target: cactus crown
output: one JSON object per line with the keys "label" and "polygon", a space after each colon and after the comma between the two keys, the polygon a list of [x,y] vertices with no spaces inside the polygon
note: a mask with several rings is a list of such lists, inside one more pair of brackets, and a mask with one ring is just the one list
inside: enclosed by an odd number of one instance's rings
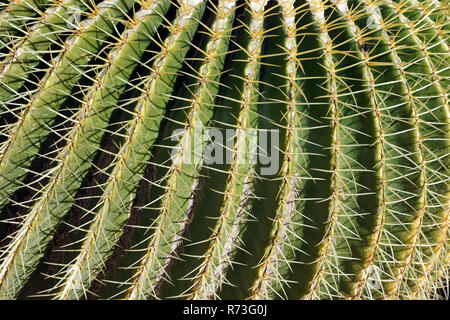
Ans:
{"label": "cactus crown", "polygon": [[36,297],[58,299],[145,299],[176,298],[199,299],[387,299],[442,298],[441,286],[447,280],[450,200],[450,123],[448,97],[450,83],[449,8],[447,0],[254,0],[250,1],[210,0],[39,0],[1,1],[0,10],[0,298],[7,299]]}

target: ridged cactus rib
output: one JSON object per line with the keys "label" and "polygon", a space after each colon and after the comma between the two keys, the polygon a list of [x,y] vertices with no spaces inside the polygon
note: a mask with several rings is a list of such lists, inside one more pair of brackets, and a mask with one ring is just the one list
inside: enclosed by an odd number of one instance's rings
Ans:
{"label": "ridged cactus rib", "polygon": [[[376,188],[379,204],[378,213],[372,215],[372,230],[368,229],[366,217],[362,216],[354,221],[352,225],[355,230],[356,237],[347,239],[348,244],[340,254],[348,259],[348,262],[342,261],[349,266],[348,272],[351,276],[347,278],[342,274],[345,296],[354,299],[359,298],[365,285],[373,263],[384,224],[386,210],[388,210],[388,205],[386,180],[389,175],[389,169],[386,159],[389,152],[389,144],[398,145],[403,137],[395,136],[388,142],[389,132],[385,132],[386,128],[393,127],[392,120],[388,117],[383,117],[387,105],[402,105],[403,101],[391,93],[388,87],[378,90],[377,86],[381,86],[386,82],[395,86],[390,80],[396,74],[392,58],[388,54],[388,47],[380,38],[379,32],[375,30],[367,30],[364,22],[368,15],[361,2],[350,3],[350,8],[344,6],[344,11],[347,22],[354,35],[358,49],[354,47],[355,53],[363,62],[363,73],[368,81],[366,85],[370,94],[371,103],[373,107],[372,116],[375,122],[376,138],[376,154],[373,168],[376,172],[376,180],[371,183],[375,184],[369,189]],[[386,65],[386,76],[379,76],[376,64]],[[374,54],[372,59],[367,50],[363,50],[364,46],[370,46],[370,52]],[[371,38],[377,41],[372,47]],[[356,21],[354,17],[359,17]]]}
{"label": "ridged cactus rib", "polygon": [[[38,23],[30,28],[26,36],[21,38],[21,42],[19,42],[5,59],[0,67],[0,80],[2,85],[0,87],[0,108],[2,116],[5,120],[0,129],[1,154],[8,144],[8,139],[11,135],[10,132],[15,125],[14,121],[21,117],[21,113],[27,113],[27,107],[31,102],[25,105],[25,110],[19,101],[24,100],[33,101],[33,95],[42,88],[45,80],[39,78],[38,73],[57,67],[54,64],[58,62],[63,54],[67,51],[72,38],[70,36],[82,30],[80,29],[93,20],[92,19],[76,27],[72,26],[68,31],[67,27],[72,13],[67,9],[74,5],[78,2],[73,0],[65,2],[65,6],[51,7],[46,11],[42,17],[42,23]],[[86,7],[80,5],[79,10],[86,10]],[[4,206],[4,202],[0,202],[0,207]],[[6,120],[11,117],[13,120]],[[50,61],[47,61],[50,55]]]}
{"label": "ridged cactus rib", "polygon": [[[375,259],[370,266],[372,279],[369,281],[371,285],[367,286],[367,293],[371,295],[379,290],[384,291],[384,284],[380,278],[385,274],[396,272],[390,266],[396,262],[392,252],[388,252],[384,251],[384,243],[400,242],[399,248],[404,246],[403,239],[399,239],[394,232],[397,220],[396,214],[400,213],[407,218],[408,212],[416,212],[415,216],[419,219],[423,214],[424,189],[422,188],[424,175],[422,171],[418,171],[422,162],[423,156],[419,149],[413,150],[410,155],[415,156],[415,160],[405,159],[406,163],[399,166],[395,166],[389,161],[391,150],[386,156],[387,169],[394,168],[394,172],[387,172],[386,178],[387,186],[389,186],[389,178],[398,181],[401,176],[399,170],[403,169],[405,165],[408,166],[408,162],[416,162],[416,169],[410,169],[408,176],[414,178],[416,175],[416,190],[412,192],[411,196],[416,197],[418,205],[414,209],[408,204],[403,208],[395,205],[398,201],[402,201],[402,195],[396,195],[400,192],[408,192],[408,182],[399,185],[394,189],[387,193],[387,203],[394,203],[386,208],[384,220],[384,227],[382,231],[378,248],[375,255]],[[391,133],[387,132],[386,137],[398,137],[400,131],[400,138],[407,139],[412,139],[416,141],[420,138],[417,126],[406,128],[406,132],[393,126],[386,126],[386,128],[391,128],[396,129]],[[408,110],[411,112],[406,111],[397,117],[405,122],[415,117],[411,109],[411,100],[407,98],[399,102],[399,109]],[[402,81],[402,69],[397,67],[393,69],[396,74],[395,80],[402,85],[397,90],[404,93],[409,91],[408,85]],[[393,49],[393,41],[385,34],[392,22],[387,18],[388,22],[386,26],[382,23],[381,31],[387,40],[386,52]],[[403,151],[402,145],[397,143],[395,146],[391,141],[387,146],[394,146],[394,152],[400,155]],[[392,64],[398,63],[398,58],[394,53],[389,59]],[[410,132],[414,133],[409,137],[404,135]],[[396,90],[388,89],[396,95]],[[380,15],[377,19],[383,19]],[[387,79],[381,80],[387,83]],[[398,158],[398,155],[392,158]],[[376,15],[379,13],[372,13]]]}
{"label": "ridged cactus rib", "polygon": [[[264,31],[264,19],[271,11],[265,7],[266,2],[262,1],[249,6],[241,17],[242,29],[238,28],[240,37],[234,42],[237,49],[232,55],[230,65],[237,66],[222,78],[223,87],[217,102],[213,123],[224,135],[224,140],[218,143],[226,144],[224,150],[229,152],[230,163],[222,164],[212,164],[205,166],[205,181],[202,187],[200,203],[194,212],[192,235],[184,253],[188,261],[193,261],[193,267],[184,271],[182,280],[190,285],[188,298],[194,299],[217,298],[221,288],[228,287],[230,282],[222,273],[235,268],[234,262],[237,249],[243,246],[241,237],[248,221],[253,219],[249,206],[254,195],[253,190],[255,178],[258,174],[255,169],[255,156],[261,152],[254,143],[256,138],[257,113],[260,96],[258,85],[260,79],[263,42],[267,35]],[[208,225],[208,230],[201,225]],[[231,136],[226,132],[231,131]]]}
{"label": "ridged cactus rib", "polygon": [[133,278],[132,285],[127,295],[127,299],[144,299],[150,296],[157,299],[160,295],[160,287],[170,281],[166,274],[170,264],[163,258],[173,255],[178,256],[179,245],[182,243],[183,235],[192,220],[193,201],[199,181],[202,162],[201,155],[206,145],[197,139],[202,139],[203,130],[208,126],[213,113],[215,98],[219,89],[219,83],[229,42],[235,7],[228,1],[220,1],[215,10],[222,10],[211,28],[207,31],[209,39],[203,54],[206,56],[205,63],[198,68],[198,84],[188,91],[192,96],[182,111],[185,115],[185,125],[177,137],[178,141],[171,159],[171,166],[163,176],[167,182],[160,200],[155,204],[157,217],[153,223],[147,251],[140,265]]}
{"label": "ridged cactus rib", "polygon": [[447,299],[450,233],[450,102],[449,0],[56,0],[0,0],[0,299],[41,298],[70,299]]}
{"label": "ridged cactus rib", "polygon": [[[6,60],[5,60],[0,69],[2,80],[4,93],[15,94],[18,88],[23,84],[40,60],[39,57],[44,57],[46,54],[59,52],[59,50],[51,49],[52,46],[58,45],[64,47],[61,40],[78,31],[78,26],[72,25],[68,28],[73,13],[68,8],[75,5],[78,2],[74,0],[69,0],[64,3],[64,6],[53,6],[47,9],[43,14],[39,23],[29,28],[27,34],[21,38],[20,43],[16,44]],[[2,96],[2,102],[8,101],[8,96]],[[88,7],[82,6],[79,10],[86,10]]]}
{"label": "ridged cactus rib", "polygon": [[[323,26],[324,21],[308,12],[309,7],[298,11],[298,48],[299,72],[297,80],[302,90],[298,94],[297,118],[303,119],[301,125],[312,130],[310,135],[297,129],[295,146],[297,150],[293,157],[298,181],[288,188],[293,188],[298,195],[288,195],[295,199],[291,222],[287,219],[281,227],[274,226],[272,233],[275,240],[284,235],[278,231],[284,228],[286,223],[290,223],[294,230],[286,229],[285,241],[295,241],[296,246],[290,248],[287,244],[282,251],[277,248],[268,249],[275,258],[278,253],[278,262],[275,272],[283,272],[283,274],[262,275],[272,282],[266,291],[266,297],[281,297],[298,298],[310,293],[312,289],[321,277],[321,266],[324,262],[325,256],[324,252],[329,243],[333,220],[328,218],[338,212],[330,207],[333,191],[333,174],[336,163],[336,159],[330,153],[336,151],[336,136],[337,98],[329,93],[336,92],[336,85],[334,77],[327,81],[328,76],[327,69],[334,75],[333,69],[329,66],[333,64],[331,53],[331,43],[323,44]],[[328,140],[313,138],[318,132],[327,133]],[[311,48],[302,54],[302,44]],[[323,56],[323,48],[327,49],[328,59]],[[311,82],[303,73],[316,80]],[[302,286],[291,286],[298,281]],[[289,157],[289,151],[284,155]],[[319,30],[322,23],[322,32]],[[315,230],[310,233],[308,229]],[[335,194],[339,191],[335,189]]]}
{"label": "ridged cactus rib", "polygon": [[[423,75],[417,76],[419,72],[429,77],[430,69],[426,62],[418,44],[408,28],[398,25],[400,18],[390,5],[382,5],[381,12],[383,21],[389,21],[385,27],[385,35],[389,37],[390,47],[396,60],[399,64],[400,78],[406,90],[405,96],[408,100],[407,106],[410,110],[410,118],[414,124],[415,136],[413,142],[417,150],[413,150],[409,162],[415,158],[416,166],[410,171],[412,175],[408,175],[409,180],[415,177],[414,189],[402,189],[406,193],[410,193],[412,196],[398,195],[413,200],[406,204],[402,211],[397,209],[386,216],[385,226],[379,249],[378,261],[374,265],[379,268],[381,288],[373,288],[374,294],[379,294],[386,297],[395,297],[406,266],[409,264],[419,232],[427,204],[428,180],[425,174],[431,171],[426,168],[426,159],[429,152],[434,153],[435,145],[434,139],[436,132],[446,133],[438,125],[429,125],[428,122],[433,123],[436,116],[442,117],[442,112],[445,108],[444,102],[439,96],[439,91],[433,80],[429,81]],[[438,174],[444,174],[445,168],[440,170]],[[404,173],[395,174],[401,177]],[[398,170],[404,170],[402,165]],[[397,194],[402,191],[394,190]],[[428,214],[433,214],[429,210]]]}
{"label": "ridged cactus rib", "polygon": [[[426,258],[439,256],[448,228],[448,203],[441,203],[448,192],[446,184],[439,181],[449,178],[449,167],[440,161],[429,161],[436,157],[446,159],[450,150],[448,142],[449,137],[448,133],[449,123],[435,124],[436,119],[449,117],[447,92],[442,87],[448,87],[448,50],[427,20],[413,7],[411,2],[405,2],[406,8],[396,6],[396,13],[409,29],[410,35],[415,42],[415,50],[418,51],[416,68],[405,68],[412,75],[408,77],[412,93],[417,93],[419,103],[411,104],[419,133],[419,145],[422,155],[421,170],[424,174],[423,192],[425,196],[422,215],[418,218],[419,222],[413,240],[413,244],[407,256],[405,266],[401,269],[400,280],[404,278],[408,269],[413,266],[421,268],[413,272],[416,281],[426,274],[423,270],[431,267]],[[416,291],[415,287],[407,289],[403,293],[398,283],[396,294],[411,296],[409,290]],[[427,79],[417,76],[419,69],[426,70]],[[448,140],[443,150],[437,140]],[[422,39],[427,39],[426,45]],[[439,68],[443,71],[438,73]]]}
{"label": "ridged cactus rib", "polygon": [[282,75],[273,74],[269,76],[282,78],[285,83],[283,87],[275,89],[280,91],[281,97],[288,106],[285,115],[286,121],[284,149],[282,150],[284,159],[281,168],[282,182],[278,197],[279,204],[274,223],[272,238],[261,262],[258,266],[258,276],[251,290],[251,299],[258,299],[271,297],[275,293],[279,297],[283,298],[286,294],[278,291],[280,287],[289,286],[289,280],[288,273],[290,264],[293,258],[301,240],[296,231],[300,222],[301,214],[297,214],[295,205],[302,173],[301,164],[297,159],[304,157],[303,150],[297,148],[302,144],[296,138],[301,139],[299,132],[301,111],[298,111],[297,100],[302,93],[300,86],[296,86],[297,69],[301,67],[297,53],[299,46],[296,35],[296,17],[304,12],[296,12],[293,1],[280,1],[282,13],[283,31],[286,35],[279,36],[283,41],[283,55],[276,58],[286,61],[279,66],[284,68]]}
{"label": "ridged cactus rib", "polygon": [[[402,278],[406,277],[407,271],[415,281],[402,283],[402,288],[397,288],[400,297],[406,297],[418,294],[424,277],[428,277],[435,261],[441,252],[448,227],[448,210],[437,201],[436,197],[446,193],[445,185],[432,183],[434,175],[426,174],[424,185],[424,191],[427,197],[423,210],[431,213],[422,215],[413,246],[406,260],[412,263],[406,264],[402,272]],[[446,109],[448,105],[447,91],[443,88],[448,88],[449,79],[448,48],[434,28],[428,17],[423,15],[417,8],[417,4],[411,1],[404,4],[396,5],[396,11],[408,27],[412,36],[416,41],[431,72],[428,82],[438,90],[441,100],[436,109],[430,110],[431,116],[419,118],[420,110],[416,111],[415,115],[421,124],[422,132],[424,127],[424,119],[427,124],[426,136],[435,138],[441,134],[435,135],[430,132],[430,124],[433,118],[440,116],[448,117]],[[442,155],[442,150],[436,150],[435,143],[422,137],[419,145],[423,151],[425,158],[422,163],[422,172],[443,172],[448,178],[448,168],[443,168],[442,163],[436,162],[430,164],[425,160],[430,152]],[[445,128],[433,128],[433,131],[441,131],[445,136]],[[430,94],[436,94],[431,90],[427,88],[424,97]],[[428,108],[428,100],[418,109]],[[407,284],[413,285],[408,288]]]}
{"label": "ridged cactus rib", "polygon": [[231,258],[227,245],[230,238],[237,238],[233,233],[239,234],[239,230],[243,225],[243,221],[247,215],[244,207],[251,192],[248,188],[251,187],[254,171],[252,159],[253,155],[251,148],[252,130],[256,129],[256,111],[259,92],[257,82],[259,75],[259,59],[261,55],[261,47],[264,36],[263,32],[264,12],[264,1],[261,1],[260,7],[250,7],[252,18],[246,31],[251,39],[243,50],[247,52],[248,60],[243,71],[242,93],[238,100],[240,105],[236,120],[228,125],[236,131],[232,138],[234,142],[231,152],[231,162],[226,180],[222,203],[217,217],[209,217],[216,221],[209,239],[205,239],[209,246],[205,253],[199,259],[199,265],[194,268],[192,273],[185,276],[187,278],[192,277],[193,284],[188,299],[203,299],[210,298],[222,285],[225,280],[218,275],[230,266]]}
{"label": "ridged cactus rib", "polygon": [[[77,82],[82,76],[81,70],[89,71],[89,62],[96,57],[102,47],[107,44],[109,37],[113,37],[116,25],[131,7],[134,1],[117,0],[103,2],[104,4],[91,20],[88,20],[84,27],[80,27],[79,33],[74,37],[67,40],[64,49],[64,55],[56,57],[44,78],[40,80],[38,87],[39,91],[27,103],[18,120],[11,129],[7,139],[2,147],[0,158],[0,187],[2,191],[2,199],[6,199],[22,186],[21,181],[27,173],[27,170],[45,137],[52,132],[58,134],[52,123],[62,110],[64,101],[72,94]],[[16,165],[22,169],[11,171]]]}
{"label": "ridged cactus rib", "polygon": [[434,29],[442,36],[447,45],[450,43],[447,35],[450,30],[450,23],[449,4],[449,0],[441,0],[443,1],[435,0],[418,0],[417,7],[422,13],[425,16],[429,17],[433,22]]}
{"label": "ridged cactus rib", "polygon": [[[375,248],[383,220],[384,201],[385,191],[381,182],[384,174],[382,142],[384,138],[380,123],[378,106],[371,96],[372,89],[370,76],[362,63],[363,59],[357,37],[353,34],[351,25],[348,21],[343,19],[345,13],[341,11],[342,4],[330,8],[340,20],[340,25],[331,26],[328,32],[328,41],[332,45],[330,61],[335,61],[336,78],[348,78],[344,85],[352,88],[354,95],[349,101],[346,97],[348,94],[343,83],[337,82],[331,86],[336,86],[336,99],[338,104],[348,103],[354,111],[349,117],[360,117],[361,128],[343,126],[341,130],[344,134],[339,143],[343,145],[342,150],[342,161],[343,165],[338,183],[333,189],[339,188],[339,197],[342,207],[338,209],[333,234],[334,240],[325,261],[319,272],[315,292],[310,293],[322,297],[331,297],[340,299],[353,297],[367,268],[367,264]],[[345,150],[350,146],[359,146],[366,151],[351,157],[352,153]],[[354,172],[350,175],[345,175],[348,167],[353,168]],[[345,124],[347,116],[343,115],[339,125]],[[345,133],[354,129],[358,130],[349,137]],[[347,52],[348,56],[340,57],[340,52]],[[378,204],[378,207],[372,205],[368,206],[367,203]]]}
{"label": "ridged cactus rib", "polygon": [[[378,140],[381,175],[380,183],[381,189],[380,195],[381,199],[381,214],[380,221],[382,225],[378,226],[374,235],[378,234],[376,241],[377,245],[373,246],[371,251],[367,257],[362,259],[363,274],[359,278],[357,273],[350,279],[356,283],[350,296],[357,299],[361,294],[361,289],[366,283],[376,255],[381,238],[382,228],[390,228],[385,226],[386,215],[395,214],[396,206],[391,204],[398,202],[389,191],[389,186],[396,186],[396,191],[410,188],[408,181],[403,181],[395,177],[395,182],[387,184],[388,179],[396,175],[396,165],[405,168],[410,164],[410,159],[405,159],[403,164],[396,164],[391,160],[401,156],[397,150],[401,150],[404,140],[408,138],[408,132],[415,131],[418,138],[418,133],[415,127],[394,119],[401,119],[408,115],[403,106],[408,105],[407,101],[400,99],[397,93],[406,90],[406,86],[395,80],[395,73],[399,79],[400,73],[396,70],[394,57],[389,54],[390,49],[387,43],[380,36],[380,31],[376,29],[367,29],[367,11],[361,11],[361,3],[354,2],[354,6],[351,11],[347,8],[346,16],[349,24],[353,26],[360,48],[368,47],[368,50],[361,50],[364,57],[364,68],[369,80],[369,86],[376,114],[379,131],[379,136]],[[422,188],[418,197],[419,201],[424,201],[424,191]],[[423,206],[418,212],[418,220],[424,214]],[[388,74],[386,66],[393,70]],[[353,17],[361,16],[355,21]],[[377,65],[383,65],[382,69]],[[387,110],[390,116],[386,115]],[[393,108],[388,106],[398,106]]]}
{"label": "ridged cactus rib", "polygon": [[[182,253],[184,270],[193,270],[188,274],[182,274],[186,279],[181,279],[177,292],[172,294],[189,294],[182,291],[194,288],[190,298],[196,298],[195,295],[202,295],[205,299],[210,294],[214,294],[217,290],[216,286],[220,285],[222,280],[217,269],[225,267],[228,262],[226,255],[226,242],[230,240],[230,234],[221,235],[228,227],[229,221],[222,222],[222,226],[214,233],[215,245],[211,245],[210,252],[206,253],[204,258],[194,256],[191,251],[198,241],[204,246],[209,242],[202,238],[203,233],[194,233],[198,227],[204,227],[202,220],[197,218],[201,210],[195,207],[194,199],[199,190],[202,177],[201,165],[208,166],[208,160],[206,163],[200,158],[206,147],[207,141],[194,141],[193,149],[187,159],[189,161],[195,160],[193,170],[186,171],[189,176],[184,177],[184,183],[194,191],[189,190],[189,209],[185,205],[180,208],[190,223],[184,228],[184,232],[189,229],[195,231],[190,240],[194,242]],[[200,83],[197,89],[193,92],[194,96],[192,104],[187,110],[198,119],[189,120],[188,124],[191,129],[189,136],[195,140],[201,138],[202,131],[210,126],[215,106],[216,96],[220,90],[219,85],[225,60],[225,54],[228,50],[231,33],[233,26],[235,9],[234,1],[220,1],[217,6],[217,19],[208,31],[210,39],[206,47],[206,63],[201,66],[199,70]],[[174,272],[182,272],[175,263]],[[233,219],[232,225],[239,223],[239,219]],[[165,287],[172,285],[165,282]],[[202,266],[198,266],[203,259]],[[202,281],[205,283],[202,288]]]}
{"label": "ridged cactus rib", "polygon": [[[313,268],[312,277],[304,293],[306,298],[322,297],[341,298],[338,279],[351,272],[344,268],[335,270],[335,265],[344,264],[351,264],[352,256],[345,258],[340,251],[356,239],[364,237],[364,228],[356,228],[359,213],[366,217],[364,227],[369,229],[371,234],[376,225],[379,202],[377,195],[368,183],[371,179],[377,181],[377,176],[373,169],[373,160],[378,156],[374,147],[374,140],[377,135],[377,128],[374,120],[373,107],[367,87],[367,79],[357,54],[357,47],[349,28],[338,8],[332,5],[325,5],[324,13],[332,23],[325,20],[321,23],[322,32],[326,32],[325,49],[328,60],[331,84],[330,93],[332,104],[332,142],[333,156],[330,168],[332,175],[331,179],[332,187],[329,211],[329,217],[322,221],[315,221],[312,211],[310,218],[313,222],[313,226],[318,227],[323,233],[323,238],[315,245],[317,252],[309,250],[310,256],[306,259],[318,259],[307,268]],[[363,201],[370,201],[376,205],[366,209]]]}

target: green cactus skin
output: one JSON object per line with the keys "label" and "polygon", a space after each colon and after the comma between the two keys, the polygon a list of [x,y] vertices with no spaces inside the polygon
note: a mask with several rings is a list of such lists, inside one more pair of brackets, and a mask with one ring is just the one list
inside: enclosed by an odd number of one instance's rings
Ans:
{"label": "green cactus skin", "polygon": [[[446,0],[360,0],[338,1],[304,0],[146,0],[62,1],[20,0],[0,3],[0,299],[448,299],[440,289],[448,281],[450,190],[450,117],[448,93],[450,89],[449,6]],[[260,144],[265,136],[279,167],[271,173]],[[212,142],[202,138],[205,131],[218,133],[226,139],[214,141],[224,152],[211,151]]]}

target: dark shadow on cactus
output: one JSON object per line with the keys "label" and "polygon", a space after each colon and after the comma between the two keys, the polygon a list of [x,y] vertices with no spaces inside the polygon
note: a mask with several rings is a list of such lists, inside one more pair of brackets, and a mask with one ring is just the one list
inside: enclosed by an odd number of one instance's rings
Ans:
{"label": "dark shadow on cactus", "polygon": [[[92,79],[95,75],[95,71],[91,70],[86,73],[72,90],[71,94],[65,101],[61,101],[61,108],[58,115],[50,125],[52,127],[53,133],[46,137],[42,138],[41,147],[39,153],[33,160],[28,174],[23,177],[23,183],[24,187],[15,192],[12,198],[14,200],[3,209],[1,215],[13,220],[17,219],[27,211],[27,206],[19,205],[29,203],[31,199],[35,198],[38,194],[38,190],[43,189],[48,182],[48,179],[43,179],[44,173],[51,169],[55,164],[53,160],[56,156],[56,154],[65,143],[61,138],[71,127],[71,122],[66,120],[75,114],[79,106],[79,102],[83,97],[85,92],[85,88],[92,84]],[[0,239],[6,239],[0,245],[7,245],[7,235],[16,230],[17,225],[9,225],[6,223],[0,221]],[[96,60],[92,61],[92,65],[101,64],[107,53],[103,52]],[[1,231],[3,224],[6,228],[7,232]]]}
{"label": "dark shadow on cactus", "polygon": [[[83,179],[83,183],[73,199],[77,199],[72,208],[56,233],[52,242],[40,264],[21,294],[20,298],[28,298],[34,295],[39,295],[44,289],[44,294],[56,284],[55,280],[47,277],[57,274],[60,267],[55,264],[68,263],[73,257],[73,253],[63,252],[73,248],[69,244],[78,240],[83,236],[79,230],[72,230],[74,226],[79,227],[89,222],[91,218],[87,212],[94,207],[101,190],[99,186],[105,183],[111,168],[106,170],[113,160],[112,154],[117,153],[121,138],[120,134],[126,129],[121,128],[120,122],[129,120],[131,115],[118,107],[112,114],[109,125],[106,131],[116,133],[116,135],[104,134],[100,148],[93,162],[93,166]],[[42,173],[52,168],[55,164],[51,159],[55,157],[57,151],[64,145],[65,141],[58,138],[63,135],[72,127],[68,126],[66,119],[73,115],[77,110],[86,93],[86,89],[92,85],[92,79],[95,79],[97,71],[93,69],[85,73],[77,83],[69,97],[62,104],[61,111],[51,128],[59,133],[48,136],[42,146],[39,156],[34,159],[31,170],[23,182],[28,186],[17,191],[13,197],[18,204],[25,203],[37,195],[37,190],[41,189],[48,183],[48,179],[42,179],[37,183],[32,183],[41,177],[33,172]],[[138,78],[143,76],[142,71],[136,70],[130,83],[119,101],[126,101],[138,95]],[[10,204],[4,208],[4,214],[14,212],[13,217],[11,214],[5,215],[10,219],[16,219],[26,213],[26,208],[21,208],[15,204]],[[17,225],[0,222],[0,238],[5,240],[0,245],[6,245],[8,240],[6,234],[11,234],[17,229]],[[97,56],[91,63],[92,66],[103,65],[109,51],[102,49]],[[119,24],[116,29],[117,34],[124,32],[124,24]],[[153,51],[150,47],[149,53],[143,58],[150,60],[153,55]],[[128,104],[125,109],[132,110],[135,104]],[[45,153],[45,157],[41,155]]]}
{"label": "dark shadow on cactus", "polygon": [[[397,0],[350,0],[346,2],[303,0],[180,0],[166,1],[102,0],[52,2],[47,0],[20,0],[7,6],[0,0],[0,73],[0,83],[0,299],[286,299],[448,299],[448,221],[450,169],[450,129],[447,91],[450,66],[445,8],[437,1]],[[79,32],[65,24],[79,4],[83,23]],[[277,152],[277,171],[266,174],[267,161],[267,153]],[[257,150],[247,148],[249,130],[258,134]],[[31,26],[46,36],[25,39]],[[208,128],[218,131],[213,143],[204,140]],[[42,10],[51,5],[57,12],[43,18]],[[191,139],[201,143],[201,150],[190,150]],[[203,161],[194,164],[184,156],[201,156]],[[262,133],[274,130],[278,133],[263,141]],[[14,49],[23,59],[11,64]],[[36,49],[27,52],[25,44],[35,41]],[[46,24],[55,33],[47,38]],[[35,3],[40,8],[25,8],[27,3]],[[277,150],[263,149],[264,142]],[[199,127],[203,137],[194,136]]]}

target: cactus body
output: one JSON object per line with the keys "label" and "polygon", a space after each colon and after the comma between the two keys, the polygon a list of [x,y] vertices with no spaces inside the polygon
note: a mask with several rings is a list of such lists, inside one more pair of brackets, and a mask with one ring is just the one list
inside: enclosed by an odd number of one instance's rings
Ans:
{"label": "cactus body", "polygon": [[0,299],[34,298],[67,299],[418,299],[444,298],[441,288],[447,280],[450,200],[450,120],[448,94],[450,88],[449,11],[447,1],[411,0],[269,0],[241,1],[219,0],[161,0],[49,1],[25,0],[0,4]]}

